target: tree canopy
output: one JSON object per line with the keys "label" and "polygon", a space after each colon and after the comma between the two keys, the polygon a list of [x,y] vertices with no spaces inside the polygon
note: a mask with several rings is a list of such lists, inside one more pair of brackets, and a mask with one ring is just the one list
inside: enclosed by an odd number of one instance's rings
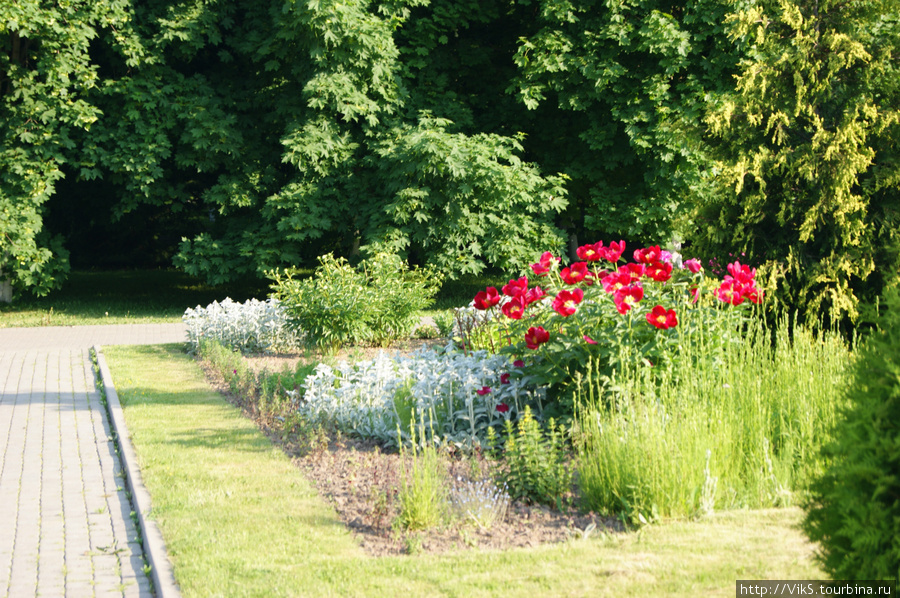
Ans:
{"label": "tree canopy", "polygon": [[743,6],[721,0],[670,2],[659,0],[67,0],[0,0],[0,114],[4,121],[0,168],[0,278],[42,294],[59,281],[67,266],[65,247],[42,227],[47,201],[64,182],[110,198],[92,202],[61,196],[57,200],[107,209],[113,218],[149,208],[175,216],[185,229],[174,264],[213,283],[307,261],[321,254],[390,251],[455,275],[493,266],[518,271],[543,251],[601,239],[657,243],[680,238],[696,249],[723,255],[735,251],[782,268],[788,299],[853,315],[858,297],[880,287],[879,276],[895,276],[896,242],[892,235],[897,193],[897,0],[838,3],[821,0],[763,0]]}

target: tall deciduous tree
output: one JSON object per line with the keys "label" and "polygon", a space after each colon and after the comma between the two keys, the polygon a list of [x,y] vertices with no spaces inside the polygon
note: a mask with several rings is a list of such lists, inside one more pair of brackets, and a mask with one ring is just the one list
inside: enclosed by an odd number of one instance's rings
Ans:
{"label": "tall deciduous tree", "polygon": [[900,4],[895,0],[840,1],[828,0],[762,0],[730,16],[730,37],[746,51],[735,91],[721,97],[707,119],[721,151],[716,164],[719,188],[714,200],[701,203],[697,214],[708,248],[745,251],[749,262],[767,262],[783,279],[783,297],[814,318],[826,313],[833,319],[855,318],[861,293],[878,291],[883,277],[897,277],[897,209],[900,196],[898,157],[898,23]]}

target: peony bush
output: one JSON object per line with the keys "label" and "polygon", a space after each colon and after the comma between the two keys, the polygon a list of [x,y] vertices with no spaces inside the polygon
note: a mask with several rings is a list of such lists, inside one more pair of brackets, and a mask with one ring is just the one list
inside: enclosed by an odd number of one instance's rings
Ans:
{"label": "peony bush", "polygon": [[513,278],[499,291],[492,286],[476,294],[471,307],[489,314],[484,319],[500,330],[506,341],[500,352],[524,360],[532,380],[549,387],[557,409],[569,414],[573,408],[574,381],[593,372],[601,385],[609,384],[611,374],[624,363],[640,362],[662,375],[680,375],[673,358],[684,334],[698,328],[719,336],[722,343],[738,342],[748,312],[735,307],[761,303],[765,295],[755,282],[756,270],[736,261],[727,267],[729,274],[719,281],[706,276],[698,259],[682,261],[657,245],[634,250],[632,262],[621,261],[626,248],[624,240],[606,245],[602,241],[577,248],[580,261],[561,268],[561,259],[546,251],[531,267],[534,277]]}

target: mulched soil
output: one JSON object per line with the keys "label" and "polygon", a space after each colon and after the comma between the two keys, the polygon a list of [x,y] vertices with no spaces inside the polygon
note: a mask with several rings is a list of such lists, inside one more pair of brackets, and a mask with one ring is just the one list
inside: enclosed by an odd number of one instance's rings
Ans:
{"label": "mulched soil", "polygon": [[[294,463],[334,507],[342,521],[355,535],[366,552],[375,556],[417,553],[437,553],[474,548],[504,549],[560,542],[602,531],[608,533],[624,530],[619,520],[576,512],[573,508],[563,512],[543,506],[512,502],[503,519],[486,528],[462,517],[454,517],[440,526],[417,532],[402,531],[395,524],[399,511],[398,490],[401,486],[403,467],[409,468],[410,457],[386,450],[373,442],[320,431],[285,433],[278,421],[268,421],[243,397],[232,395],[219,374],[205,366],[207,377],[228,400],[241,408],[246,416],[252,418],[264,433],[291,458]],[[447,470],[447,479],[454,483],[491,478],[498,463],[481,455],[460,455],[444,454],[441,461]],[[248,357],[248,363],[256,370],[280,371],[285,367],[293,368],[298,361],[310,358],[297,355]],[[410,352],[428,341],[408,342],[398,349],[402,352]],[[373,350],[354,350],[348,356],[357,359],[371,357]],[[348,357],[339,353],[336,360]]]}

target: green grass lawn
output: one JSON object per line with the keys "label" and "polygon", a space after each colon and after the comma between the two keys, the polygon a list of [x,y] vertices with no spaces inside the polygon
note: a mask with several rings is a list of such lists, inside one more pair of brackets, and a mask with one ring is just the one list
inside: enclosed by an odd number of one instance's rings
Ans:
{"label": "green grass lawn", "polygon": [[796,509],[724,512],[696,521],[675,521],[647,527],[638,532],[573,540],[562,544],[506,551],[465,551],[444,556],[368,557],[303,475],[241,413],[210,388],[196,364],[175,345],[104,348],[153,503],[153,511],[173,560],[176,578],[185,597],[202,596],[473,596],[733,596],[737,579],[813,579],[825,577],[812,559],[812,548],[796,528],[802,513]]}
{"label": "green grass lawn", "polygon": [[61,289],[41,299],[22,294],[12,305],[0,304],[0,327],[141,323],[154,322],[179,322],[186,308],[230,297],[236,301],[243,301],[252,297],[265,298],[267,291],[265,282],[252,282],[213,287],[183,273],[172,270],[143,270],[139,271],[124,271],[72,272]]}

